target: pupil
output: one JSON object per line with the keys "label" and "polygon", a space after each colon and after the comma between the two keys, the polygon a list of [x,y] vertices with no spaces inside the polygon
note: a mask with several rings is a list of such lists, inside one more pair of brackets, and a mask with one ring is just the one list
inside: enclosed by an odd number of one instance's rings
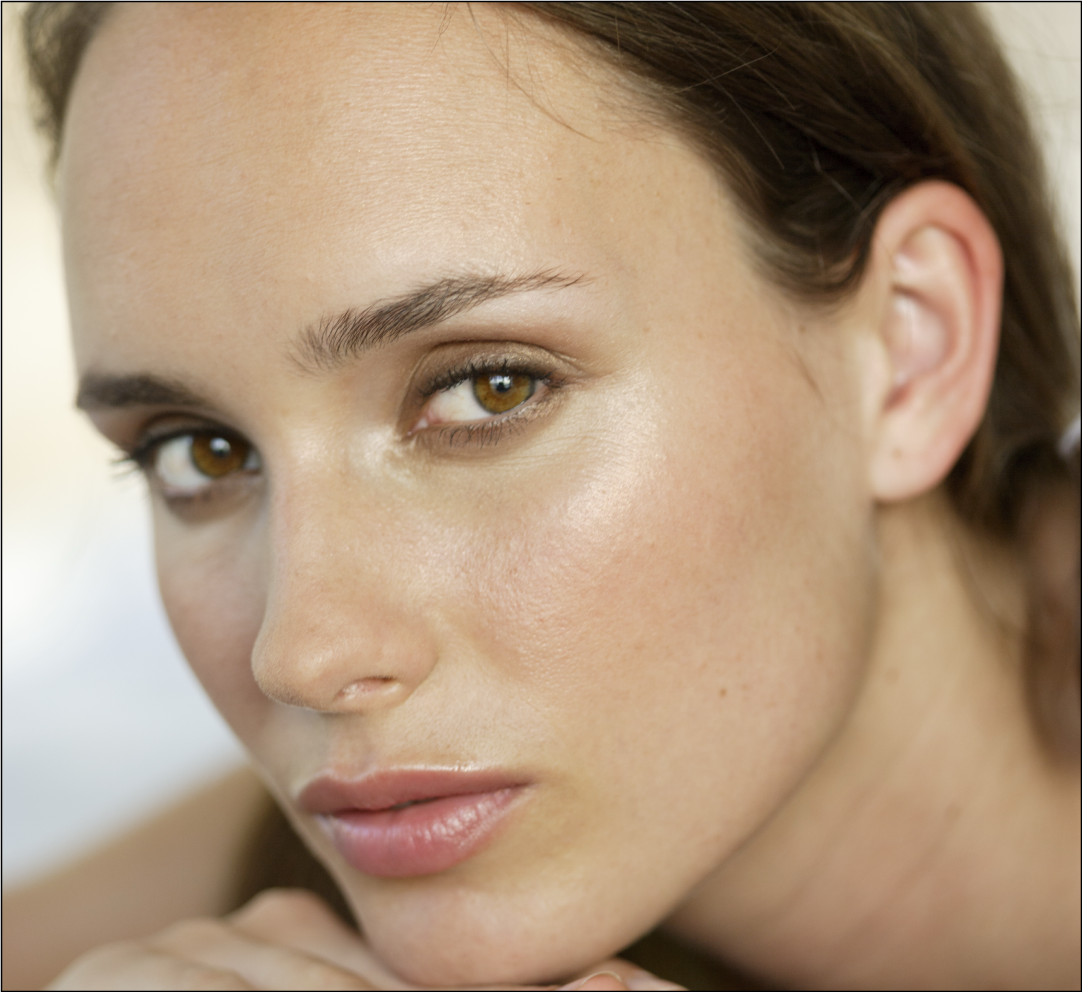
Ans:
{"label": "pupil", "polygon": [[489,382],[490,388],[497,393],[506,393],[512,389],[514,385],[512,376],[506,375],[495,375],[490,377]]}
{"label": "pupil", "polygon": [[226,458],[230,456],[232,452],[232,446],[229,441],[224,438],[218,437],[211,439],[208,446],[212,455],[217,458]]}

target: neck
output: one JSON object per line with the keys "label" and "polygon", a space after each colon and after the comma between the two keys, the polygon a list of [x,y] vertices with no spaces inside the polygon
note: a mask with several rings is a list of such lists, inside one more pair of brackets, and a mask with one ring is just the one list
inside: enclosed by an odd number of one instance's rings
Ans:
{"label": "neck", "polygon": [[782,809],[679,908],[666,925],[673,934],[773,982],[810,988],[1078,987],[1079,929],[1079,785],[1077,768],[1051,761],[1034,732],[1027,708],[1023,667],[1025,596],[1021,567],[1010,553],[962,533],[942,497],[936,496],[881,511],[877,526],[881,554],[877,625],[864,683],[844,727]]}

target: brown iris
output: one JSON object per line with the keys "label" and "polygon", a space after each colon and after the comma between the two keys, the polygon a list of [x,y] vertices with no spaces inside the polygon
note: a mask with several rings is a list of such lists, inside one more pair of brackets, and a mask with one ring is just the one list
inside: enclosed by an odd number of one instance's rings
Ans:
{"label": "brown iris", "polygon": [[493,414],[505,412],[525,402],[534,392],[536,380],[527,375],[499,373],[476,377],[473,381],[473,390],[476,399],[485,410]]}
{"label": "brown iris", "polygon": [[200,472],[211,478],[219,478],[243,468],[248,458],[250,447],[243,442],[213,434],[195,435],[192,439],[190,453],[192,462]]}

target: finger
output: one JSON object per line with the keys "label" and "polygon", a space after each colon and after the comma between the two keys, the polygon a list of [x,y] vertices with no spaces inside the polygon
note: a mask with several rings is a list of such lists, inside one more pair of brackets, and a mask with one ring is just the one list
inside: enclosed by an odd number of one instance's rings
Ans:
{"label": "finger", "polygon": [[327,990],[331,992],[363,992],[377,988],[360,976],[319,957],[295,949],[256,939],[238,930],[226,922],[214,920],[192,920],[173,926],[150,942],[154,949],[215,968],[232,970],[256,989],[281,990]]}
{"label": "finger", "polygon": [[[634,992],[649,990],[663,990],[667,992],[686,992],[684,987],[658,977],[623,959],[610,959],[591,968],[585,975],[557,988],[553,986],[516,986],[512,989],[505,985],[470,987],[473,992],[496,992],[500,990],[507,992],[529,992],[536,989],[547,989],[556,992],[616,992],[623,990]],[[465,988],[453,992],[466,992]]]}
{"label": "finger", "polygon": [[[592,968],[586,977],[578,979],[579,983],[592,982],[592,984],[583,984],[569,983],[565,989],[583,989],[587,992],[597,990],[622,988],[636,992],[645,992],[645,990],[675,990],[683,992],[683,987],[654,975],[631,963],[619,958],[614,958],[605,961]],[[621,984],[617,985],[601,983],[615,980]]]}
{"label": "finger", "polygon": [[46,987],[46,992],[114,990],[203,990],[210,992],[246,992],[255,988],[233,970],[216,968],[197,961],[187,960],[142,945],[125,943],[106,946],[83,956]]}
{"label": "finger", "polygon": [[606,992],[627,992],[627,987],[617,974],[611,971],[602,971],[572,982],[560,987],[561,992],[565,991],[570,992]]}
{"label": "finger", "polygon": [[282,945],[326,960],[346,970],[360,975],[380,990],[407,990],[413,988],[390,972],[375,956],[361,936],[341,920],[322,899],[304,890],[279,889],[263,892],[229,919],[236,929],[258,939]]}

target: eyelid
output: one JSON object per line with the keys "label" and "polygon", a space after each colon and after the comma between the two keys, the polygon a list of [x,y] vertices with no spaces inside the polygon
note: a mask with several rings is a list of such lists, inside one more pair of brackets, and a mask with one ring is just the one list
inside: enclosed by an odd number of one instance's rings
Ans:
{"label": "eyelid", "polygon": [[416,388],[419,399],[426,400],[438,393],[454,387],[470,379],[484,375],[524,375],[546,384],[561,385],[562,379],[556,375],[556,363],[552,361],[545,362],[526,356],[504,354],[495,356],[473,356],[455,364],[449,368],[429,376]]}
{"label": "eyelid", "polygon": [[152,424],[143,428],[133,445],[120,460],[123,463],[131,463],[145,470],[158,448],[174,439],[191,435],[200,435],[213,434],[252,445],[238,432],[214,423],[190,424],[191,423],[155,432]]}

